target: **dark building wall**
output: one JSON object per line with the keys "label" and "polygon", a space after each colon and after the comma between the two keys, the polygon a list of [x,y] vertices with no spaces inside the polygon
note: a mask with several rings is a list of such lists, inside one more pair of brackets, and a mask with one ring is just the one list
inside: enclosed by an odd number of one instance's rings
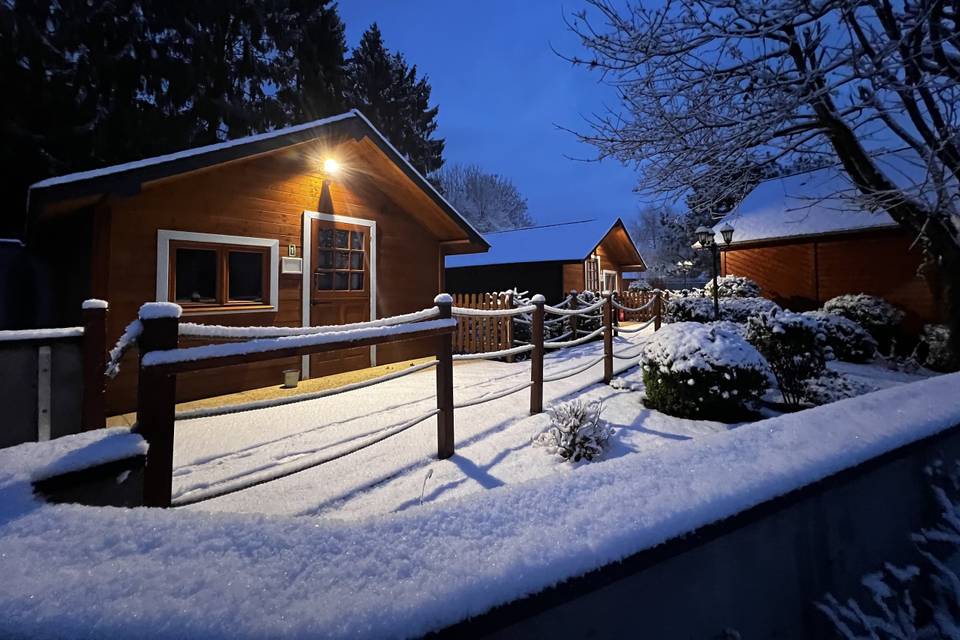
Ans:
{"label": "dark building wall", "polygon": [[520,263],[470,267],[446,268],[446,287],[450,293],[480,293],[510,290],[516,288],[519,292],[527,291],[532,295],[538,293],[544,295],[548,302],[558,302],[564,298],[563,262],[543,262],[539,263]]}
{"label": "dark building wall", "polygon": [[817,308],[832,297],[847,293],[865,293],[880,296],[907,312],[906,328],[916,331],[926,322],[934,322],[943,318],[940,306],[929,283],[917,274],[922,260],[919,248],[910,248],[912,240],[909,234],[897,229],[778,243],[724,251],[722,255],[722,273],[750,277],[761,286],[764,295],[791,309],[802,310]]}

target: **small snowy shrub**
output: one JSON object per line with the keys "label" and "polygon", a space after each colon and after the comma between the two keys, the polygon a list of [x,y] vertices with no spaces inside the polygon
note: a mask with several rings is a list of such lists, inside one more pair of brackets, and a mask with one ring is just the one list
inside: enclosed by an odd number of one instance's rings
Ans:
{"label": "small snowy shrub", "polygon": [[629,291],[652,291],[653,287],[645,280],[641,279],[639,280],[635,280],[631,282],[628,288]]}
{"label": "small snowy shrub", "polygon": [[[719,297],[759,297],[761,293],[759,285],[751,279],[740,276],[725,276],[717,278],[718,292]],[[713,279],[711,278],[704,287],[704,292],[707,297],[712,297],[713,293]]]}
{"label": "small snowy shrub", "polygon": [[936,371],[946,372],[957,370],[958,363],[949,345],[950,331],[948,326],[940,324],[928,324],[923,327],[921,342],[926,352],[924,362],[925,366]]}
{"label": "small snowy shrub", "polygon": [[707,327],[715,328],[734,333],[745,339],[746,337],[746,324],[734,322],[727,320],[721,320],[719,321],[713,321],[705,323]]}
{"label": "small snowy shrub", "polygon": [[533,440],[533,445],[545,447],[549,453],[554,453],[565,460],[577,462],[583,459],[591,461],[600,456],[613,431],[601,418],[602,402],[584,403],[580,399],[557,406],[549,411],[551,422],[550,427]]}
{"label": "small snowy shrub", "polygon": [[841,375],[833,371],[825,370],[819,377],[807,379],[803,384],[803,398],[810,403],[816,405],[822,405],[846,398],[858,396],[875,390],[874,388]]}
{"label": "small snowy shrub", "polygon": [[804,398],[806,380],[820,376],[825,370],[826,352],[826,338],[816,321],[802,314],[781,310],[773,310],[750,318],[747,324],[747,339],[766,359],[775,376],[785,403],[792,406],[799,406]]}
{"label": "small snowy shrub", "polygon": [[770,369],[760,353],[735,332],[694,322],[681,322],[663,326],[643,347],[641,361],[647,406],[680,417],[726,420],[742,418],[751,403],[760,397],[767,387]]}
{"label": "small snowy shrub", "polygon": [[810,311],[803,314],[817,322],[820,330],[824,333],[828,345],[837,359],[852,362],[866,362],[872,359],[876,353],[877,347],[876,340],[858,323],[844,316],[823,311]]}
{"label": "small snowy shrub", "polygon": [[872,335],[884,352],[888,351],[893,344],[897,330],[905,315],[902,311],[882,298],[865,294],[845,294],[828,300],[823,307],[824,311],[846,317],[857,322]]}

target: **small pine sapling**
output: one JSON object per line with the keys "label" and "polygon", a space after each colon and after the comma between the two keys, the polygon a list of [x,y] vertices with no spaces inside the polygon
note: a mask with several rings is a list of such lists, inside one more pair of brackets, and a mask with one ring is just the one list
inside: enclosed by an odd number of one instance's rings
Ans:
{"label": "small pine sapling", "polygon": [[549,453],[554,453],[565,460],[578,462],[582,459],[591,461],[600,456],[613,431],[601,418],[602,402],[585,403],[578,400],[556,406],[549,411],[551,424],[548,429],[534,438],[533,445],[545,447]]}

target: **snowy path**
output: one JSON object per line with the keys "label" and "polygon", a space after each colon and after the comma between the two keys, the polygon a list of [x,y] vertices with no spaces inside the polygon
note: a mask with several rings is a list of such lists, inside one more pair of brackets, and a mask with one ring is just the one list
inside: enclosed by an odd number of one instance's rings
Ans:
{"label": "snowy path", "polygon": [[[363,450],[293,475],[186,508],[196,509],[352,518],[400,510],[419,504],[421,491],[426,503],[542,476],[568,467],[529,443],[548,423],[547,415],[528,416],[529,391],[525,390],[501,399],[456,411],[456,455],[448,461],[436,461],[436,421],[433,417],[406,431]],[[225,482],[255,480],[290,464],[328,457],[435,408],[434,371],[428,370],[366,389],[284,407],[177,423],[173,496],[189,498]],[[615,458],[632,451],[686,440],[696,434],[729,428],[725,425],[670,418],[642,408],[638,394],[601,385],[602,362],[571,378],[545,384],[545,407],[575,396],[589,386],[584,399],[604,399],[606,419],[622,431],[606,458]],[[509,363],[478,361],[455,365],[455,400],[461,401],[495,393],[529,380],[529,362]],[[547,356],[545,375],[575,369],[602,354],[602,343],[597,342]],[[632,352],[652,331],[617,339],[617,352]],[[615,360],[618,372],[628,368],[634,361]],[[634,368],[630,378],[640,377]]]}

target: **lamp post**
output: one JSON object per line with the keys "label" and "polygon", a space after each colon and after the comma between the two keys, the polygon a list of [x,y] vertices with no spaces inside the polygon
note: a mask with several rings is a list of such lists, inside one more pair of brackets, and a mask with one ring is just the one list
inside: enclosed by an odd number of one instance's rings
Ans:
{"label": "lamp post", "polygon": [[677,261],[677,266],[680,270],[683,275],[683,288],[687,290],[687,283],[688,285],[687,277],[689,272],[693,265],[693,261],[688,260]]}
{"label": "lamp post", "polygon": [[[719,302],[718,277],[719,265],[719,248],[715,239],[715,233],[713,229],[705,226],[701,226],[696,229],[695,233],[702,248],[711,249],[712,255],[713,293],[715,317],[716,321],[720,319]],[[721,235],[725,245],[729,245],[732,241],[734,229],[727,223],[720,230]]]}

